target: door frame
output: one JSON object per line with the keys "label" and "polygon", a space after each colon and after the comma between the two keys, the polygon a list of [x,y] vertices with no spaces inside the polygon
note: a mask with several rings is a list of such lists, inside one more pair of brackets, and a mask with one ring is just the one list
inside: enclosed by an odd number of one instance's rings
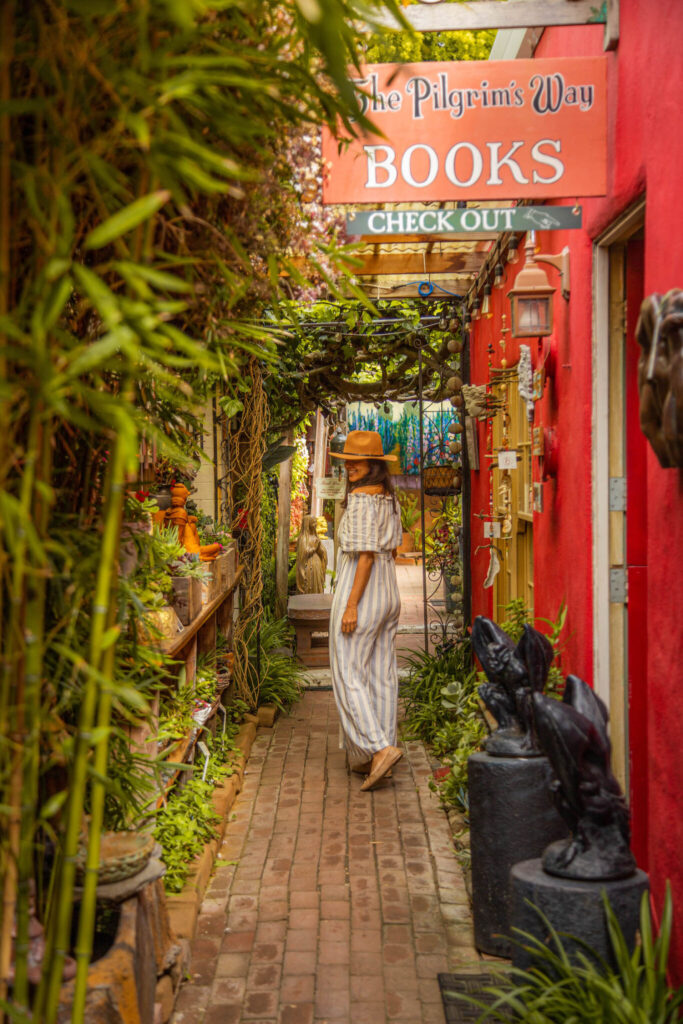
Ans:
{"label": "door frame", "polygon": [[[592,507],[593,529],[592,559],[593,563],[593,654],[594,688],[609,710],[611,701],[610,672],[611,657],[610,642],[610,610],[609,589],[610,575],[609,450],[610,430],[610,248],[618,244],[625,244],[634,233],[644,226],[646,199],[642,197],[619,217],[593,242],[593,320],[592,343]],[[628,766],[629,750],[617,753]]]}

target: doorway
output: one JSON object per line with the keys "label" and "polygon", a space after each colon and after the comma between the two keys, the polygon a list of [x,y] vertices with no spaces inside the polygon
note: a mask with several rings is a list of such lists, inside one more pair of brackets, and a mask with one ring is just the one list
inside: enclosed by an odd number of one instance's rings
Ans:
{"label": "doorway", "polygon": [[494,385],[494,393],[505,403],[502,413],[493,419],[493,452],[506,448],[517,452],[517,470],[503,471],[494,465],[492,483],[495,515],[501,527],[501,538],[495,543],[500,554],[500,569],[494,581],[494,620],[500,623],[506,619],[506,607],[514,600],[522,600],[533,622],[534,608],[533,500],[531,429],[525,402],[520,395],[517,376],[510,375],[505,383]]}
{"label": "doorway", "polygon": [[634,333],[644,292],[644,239],[645,201],[632,208],[599,239],[594,247],[595,273],[595,326],[593,344],[594,373],[593,420],[595,442],[593,462],[594,554],[594,652],[595,688],[609,708],[613,769],[630,801],[634,823],[634,852],[643,864],[645,852],[639,823],[646,820],[646,791],[643,779],[631,770],[632,763],[645,764],[647,756],[645,673],[647,654],[647,546],[646,441],[639,427],[637,374],[638,348]]}

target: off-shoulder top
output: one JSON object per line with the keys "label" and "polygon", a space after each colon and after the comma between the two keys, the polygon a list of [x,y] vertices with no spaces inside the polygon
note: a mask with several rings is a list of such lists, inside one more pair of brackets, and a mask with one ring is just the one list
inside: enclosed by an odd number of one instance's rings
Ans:
{"label": "off-shoulder top", "polygon": [[402,532],[400,512],[398,504],[392,497],[381,494],[371,494],[360,492],[351,492],[348,497],[348,504],[339,528],[339,542],[341,551],[351,554],[367,551],[371,552],[390,553],[402,543]]}

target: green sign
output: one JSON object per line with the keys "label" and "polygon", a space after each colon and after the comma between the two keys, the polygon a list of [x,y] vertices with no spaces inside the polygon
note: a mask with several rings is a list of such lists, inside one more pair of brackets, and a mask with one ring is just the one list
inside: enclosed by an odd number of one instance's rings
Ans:
{"label": "green sign", "polygon": [[582,208],[578,206],[516,206],[518,207],[446,209],[431,208],[416,210],[383,210],[359,211],[347,215],[346,230],[348,235],[375,235],[379,236],[429,234],[457,234],[539,230],[561,230],[582,228]]}

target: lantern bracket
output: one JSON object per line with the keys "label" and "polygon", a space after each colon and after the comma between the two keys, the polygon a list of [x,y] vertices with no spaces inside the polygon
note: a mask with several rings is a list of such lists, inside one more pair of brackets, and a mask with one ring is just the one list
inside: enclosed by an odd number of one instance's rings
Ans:
{"label": "lantern bracket", "polygon": [[543,263],[554,266],[559,272],[560,276],[561,292],[564,299],[568,301],[570,297],[570,251],[568,246],[565,246],[559,254],[552,255],[548,254],[533,254],[533,258],[536,263]]}

